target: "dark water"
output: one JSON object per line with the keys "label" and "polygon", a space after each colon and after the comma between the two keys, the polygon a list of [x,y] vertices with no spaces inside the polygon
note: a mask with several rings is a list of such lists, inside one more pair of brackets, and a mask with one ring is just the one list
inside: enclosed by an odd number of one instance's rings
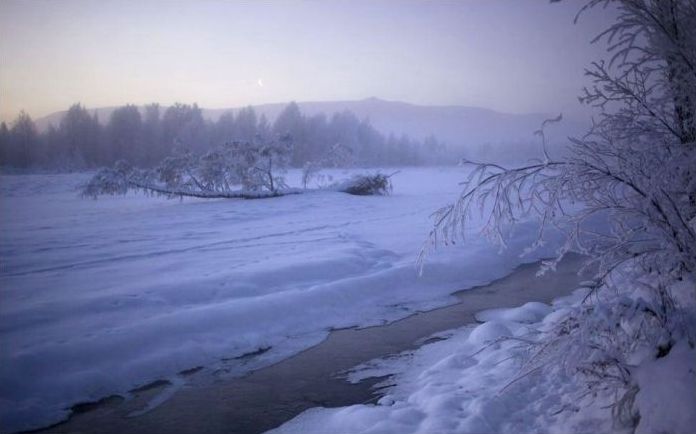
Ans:
{"label": "dark water", "polygon": [[352,385],[335,375],[368,360],[415,348],[426,338],[434,333],[475,322],[474,314],[481,310],[496,307],[513,307],[529,301],[548,302],[573,290],[582,279],[576,274],[582,258],[573,254],[561,262],[556,272],[535,278],[538,264],[524,265],[508,276],[485,286],[462,291],[456,294],[461,301],[448,307],[415,314],[402,320],[383,326],[333,331],[322,343],[274,365],[252,372],[241,378],[214,378],[200,370],[191,370],[188,382],[160,406],[137,417],[128,417],[132,412],[143,408],[147,402],[168,386],[160,382],[139,390],[131,400],[113,397],[80,406],[69,420],[40,432],[53,433],[169,433],[260,433],[280,425],[308,408],[319,406],[331,407],[376,401],[380,394],[371,387],[381,380],[376,378]]}

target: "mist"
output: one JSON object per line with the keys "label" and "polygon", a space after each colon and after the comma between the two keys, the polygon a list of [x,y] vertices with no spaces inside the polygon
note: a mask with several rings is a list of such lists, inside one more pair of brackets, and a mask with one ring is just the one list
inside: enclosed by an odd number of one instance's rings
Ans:
{"label": "mist", "polygon": [[683,433],[696,427],[696,27],[696,0],[358,0],[182,1],[160,0],[2,0],[0,12],[0,433],[191,434],[570,433]]}

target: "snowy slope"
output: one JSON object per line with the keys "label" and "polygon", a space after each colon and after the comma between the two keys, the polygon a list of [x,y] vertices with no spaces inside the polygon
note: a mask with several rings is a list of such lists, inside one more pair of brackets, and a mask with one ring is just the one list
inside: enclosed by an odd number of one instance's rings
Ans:
{"label": "snowy slope", "polygon": [[263,200],[170,200],[131,195],[94,201],[77,197],[75,189],[88,175],[5,175],[0,178],[0,396],[0,426],[9,431],[41,426],[67,417],[70,405],[129,390],[157,378],[171,378],[184,369],[212,364],[263,348],[272,347],[264,356],[267,363],[286,357],[322,340],[331,328],[377,324],[453,301],[449,293],[503,276],[522,260],[517,255],[527,240],[519,235],[503,255],[480,238],[473,237],[465,247],[434,254],[420,279],[413,263],[429,228],[429,215],[434,209],[454,198],[463,169],[408,169],[394,177],[395,193],[388,197],[357,197],[331,191]]}

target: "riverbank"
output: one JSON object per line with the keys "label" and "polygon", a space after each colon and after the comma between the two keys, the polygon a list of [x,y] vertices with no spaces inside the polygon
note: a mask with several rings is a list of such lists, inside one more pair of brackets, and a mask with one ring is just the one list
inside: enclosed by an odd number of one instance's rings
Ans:
{"label": "riverbank", "polygon": [[[311,407],[333,407],[375,401],[380,393],[371,388],[380,378],[351,385],[339,374],[361,363],[419,347],[434,333],[473,323],[477,312],[495,307],[513,307],[529,301],[548,302],[575,289],[582,278],[576,275],[583,258],[571,254],[560,263],[556,272],[537,277],[538,264],[522,265],[509,275],[490,284],[457,292],[458,303],[443,308],[417,313],[406,318],[386,325],[356,329],[335,330],[321,343],[288,359],[238,378],[231,377],[224,372],[199,369],[187,372],[183,383],[160,382],[133,392],[129,398],[112,397],[93,404],[78,406],[69,420],[39,432],[52,433],[224,433],[260,433],[279,425]],[[247,356],[248,360],[263,356],[264,348]]]}
{"label": "riverbank", "polygon": [[[478,232],[478,219],[464,247],[431,251],[422,277],[414,263],[432,223],[429,215],[459,193],[459,183],[468,173],[463,167],[406,168],[393,177],[394,191],[390,196],[353,196],[328,191],[264,201],[204,200],[170,200],[137,194],[90,200],[78,197],[77,190],[90,174],[0,176],[0,285],[0,348],[0,387],[0,432],[7,433],[47,426],[70,417],[72,406],[112,395],[129,396],[158,379],[178,384],[191,378],[181,373],[202,365],[240,376],[282,361],[325,340],[330,330],[380,325],[456,302],[453,291],[485,284],[510,273],[521,262],[520,253],[533,243],[539,228],[533,222],[521,223],[511,234],[507,249],[501,252]],[[558,247],[558,241],[553,239],[524,259],[530,261],[549,256]],[[333,170],[336,179],[345,179],[367,170]],[[288,172],[288,185],[299,186],[301,170]]]}

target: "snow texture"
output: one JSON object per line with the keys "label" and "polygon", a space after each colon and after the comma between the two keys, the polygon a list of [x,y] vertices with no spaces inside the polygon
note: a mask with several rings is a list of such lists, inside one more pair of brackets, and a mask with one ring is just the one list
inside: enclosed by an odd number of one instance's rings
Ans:
{"label": "snow texture", "polygon": [[616,399],[614,393],[603,391],[588,392],[587,384],[579,373],[554,366],[530,369],[526,344],[548,348],[550,341],[546,332],[563,323],[582,305],[588,294],[588,288],[581,288],[569,296],[556,299],[551,306],[532,301],[519,307],[486,310],[475,315],[483,323],[436,334],[437,341],[398,355],[370,361],[354,368],[346,375],[348,381],[355,383],[368,378],[390,376],[377,385],[385,395],[374,404],[362,404],[339,408],[315,408],[307,410],[292,420],[269,432],[269,434],[318,433],[524,433],[537,432],[560,433],[690,433],[696,424],[696,351],[684,336],[666,356],[643,355],[633,368],[638,390],[635,400],[635,408],[640,416],[635,427],[619,424],[612,416],[611,408]]}
{"label": "snow texture", "polygon": [[641,418],[635,434],[662,433],[684,433],[693,431],[696,426],[696,349],[690,348],[686,342],[682,341],[674,347],[666,357],[642,364],[635,372],[639,388],[636,398],[636,402]]}
{"label": "snow texture", "polygon": [[[385,395],[375,404],[364,404],[338,408],[317,408],[309,409],[285,424],[269,432],[273,434],[308,433],[497,433],[521,433],[538,432],[561,433],[593,433],[614,432],[609,411],[601,406],[608,402],[605,396],[593,401],[577,402],[568,397],[579,385],[572,376],[549,376],[536,372],[520,377],[521,363],[519,339],[529,339],[530,331],[542,326],[543,312],[550,312],[552,307],[539,303],[528,303],[520,307],[483,312],[481,316],[489,319],[482,324],[465,327],[436,335],[446,339],[422,346],[417,350],[403,353],[396,357],[375,360],[359,366],[348,374],[349,381],[356,382],[369,377],[392,376],[380,385],[388,386]],[[577,291],[574,295],[554,302],[553,310],[562,312],[568,304],[577,303],[586,293]],[[531,324],[529,318],[538,318]]]}
{"label": "snow texture", "polygon": [[[214,368],[222,364],[235,375],[273,363],[320,342],[332,328],[375,325],[453,302],[452,292],[503,277],[522,261],[518,255],[535,234],[523,224],[503,255],[472,231],[467,247],[432,253],[420,278],[414,261],[430,227],[429,214],[459,191],[457,182],[465,176],[461,168],[403,170],[392,178],[394,190],[390,197],[354,196],[328,191],[252,201],[187,199],[176,200],[133,194],[96,200],[78,198],[77,190],[91,175],[3,175],[0,180],[0,404],[0,426],[8,432],[52,424],[68,416],[72,405],[114,394],[128,395],[128,391],[160,378],[177,384],[180,371],[199,366]],[[270,347],[264,354],[233,367],[222,361]],[[287,180],[290,186],[300,186],[300,171],[290,171]],[[404,413],[399,419],[405,424],[418,418],[419,413]],[[356,172],[333,171],[334,179],[348,178]],[[531,261],[550,252],[541,250],[523,260]],[[481,337],[484,341],[502,330],[491,330]]]}
{"label": "snow texture", "polygon": [[540,321],[551,312],[551,308],[547,304],[536,302],[528,302],[522,306],[510,309],[491,309],[480,312],[476,314],[476,320],[483,322],[496,320],[513,321],[523,323],[534,323]]}

